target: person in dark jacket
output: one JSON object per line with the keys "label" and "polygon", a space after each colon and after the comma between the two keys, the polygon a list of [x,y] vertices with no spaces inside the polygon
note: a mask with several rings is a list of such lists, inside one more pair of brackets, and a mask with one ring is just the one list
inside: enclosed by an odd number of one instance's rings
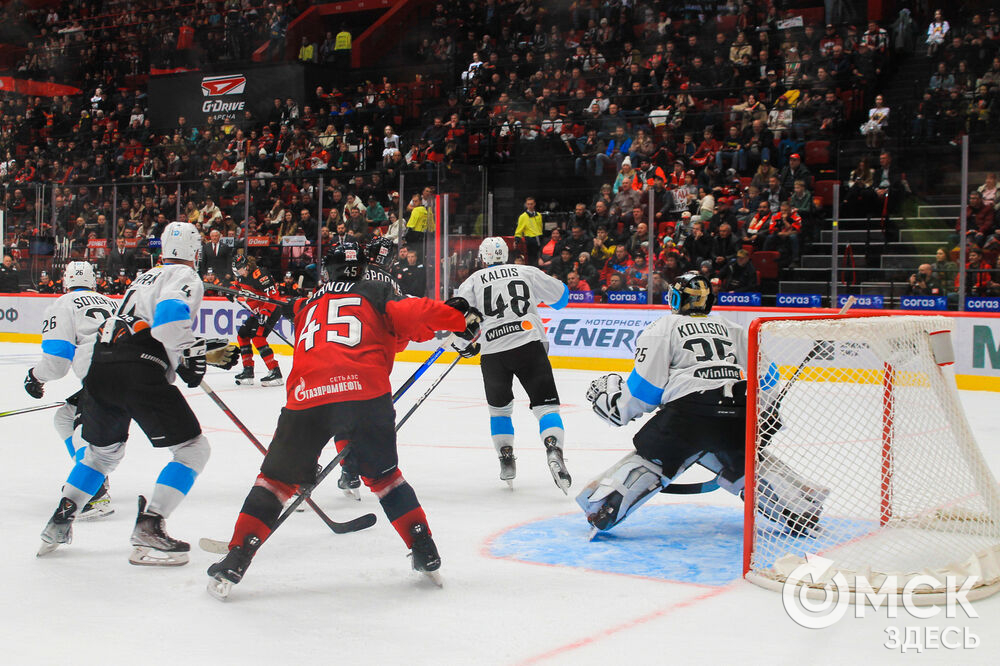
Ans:
{"label": "person in dark jacket", "polygon": [[10,255],[4,255],[0,269],[0,293],[16,293],[20,291],[18,270],[15,265]]}
{"label": "person in dark jacket", "polygon": [[735,260],[727,264],[720,273],[721,286],[719,291],[730,292],[752,292],[758,289],[757,271],[750,261],[750,254],[745,250],[741,249],[737,252]]}

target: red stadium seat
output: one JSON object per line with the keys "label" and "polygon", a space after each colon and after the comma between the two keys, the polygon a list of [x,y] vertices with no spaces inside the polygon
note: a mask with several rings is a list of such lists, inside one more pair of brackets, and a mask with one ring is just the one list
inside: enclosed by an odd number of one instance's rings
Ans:
{"label": "red stadium seat", "polygon": [[830,207],[833,203],[833,186],[838,182],[834,180],[818,180],[814,182],[814,195],[815,195],[821,198],[823,207]]}
{"label": "red stadium seat", "polygon": [[830,141],[808,141],[805,146],[805,164],[809,166],[818,165],[824,165],[829,163],[830,159],[829,149],[830,145]]}
{"label": "red stadium seat", "polygon": [[779,266],[778,261],[780,253],[776,251],[758,251],[751,254],[751,261],[754,266],[759,272],[761,280],[774,280],[778,278],[779,272]]}

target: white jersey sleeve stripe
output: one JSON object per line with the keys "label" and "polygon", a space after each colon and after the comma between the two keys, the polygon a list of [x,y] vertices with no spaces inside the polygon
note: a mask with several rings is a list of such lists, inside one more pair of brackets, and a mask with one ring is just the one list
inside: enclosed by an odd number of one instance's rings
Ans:
{"label": "white jersey sleeve stripe", "polygon": [[664,389],[656,386],[645,379],[634,369],[627,379],[626,384],[632,397],[648,405],[650,409],[657,407],[661,404]]}

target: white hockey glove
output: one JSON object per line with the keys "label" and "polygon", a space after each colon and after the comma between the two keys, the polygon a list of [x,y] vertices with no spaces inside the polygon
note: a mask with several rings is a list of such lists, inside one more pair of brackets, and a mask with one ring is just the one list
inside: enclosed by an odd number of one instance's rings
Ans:
{"label": "white hockey glove", "polygon": [[213,339],[206,339],[206,360],[208,364],[228,370],[235,366],[238,361],[239,355],[239,347],[235,343],[231,343],[227,340],[222,338],[215,338]]}
{"label": "white hockey glove", "polygon": [[616,426],[622,426],[627,422],[622,419],[618,404],[622,396],[622,377],[616,373],[612,373],[593,380],[585,396],[592,404],[593,410],[603,419]]}
{"label": "white hockey glove", "polygon": [[198,339],[193,345],[188,348],[183,350],[181,361],[176,370],[177,374],[185,383],[190,388],[195,388],[199,385],[207,370],[206,355],[206,341],[203,339]]}

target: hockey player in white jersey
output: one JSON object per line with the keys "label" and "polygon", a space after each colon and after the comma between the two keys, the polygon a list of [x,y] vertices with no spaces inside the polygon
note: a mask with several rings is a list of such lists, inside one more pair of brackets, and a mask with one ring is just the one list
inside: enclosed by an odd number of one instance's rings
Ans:
{"label": "hockey player in white jersey", "polygon": [[[137,520],[131,538],[131,564],[177,566],[188,561],[189,544],[168,536],[163,522],[184,498],[209,458],[209,446],[196,417],[179,390],[172,383],[176,374],[190,387],[199,386],[209,361],[206,340],[194,337],[192,325],[199,312],[204,286],[196,271],[202,247],[200,232],[188,222],[168,223],[161,237],[164,264],[147,272],[132,284],[113,315],[100,329],[81,398],[82,439],[87,445],[83,458],[74,467],[62,489],[60,504],[42,533],[39,557],[72,540],[72,524],[79,506],[96,491],[122,459],[131,421],[135,420],[156,448],[168,448],[173,456],[157,477],[150,503],[140,495]],[[228,345],[214,352],[211,363],[230,368],[236,361],[236,348]]]}
{"label": "hockey player in white jersey", "polygon": [[[82,380],[87,374],[98,329],[117,309],[117,302],[95,291],[96,279],[92,265],[85,261],[74,261],[66,264],[63,275],[64,293],[45,310],[42,326],[42,356],[38,364],[28,371],[24,384],[26,392],[35,399],[43,398],[45,383],[62,378],[71,370]],[[56,431],[64,442],[71,457],[79,461],[86,451],[80,442],[74,442],[74,431],[78,414],[78,404],[81,391],[77,391],[56,411],[53,419]],[[102,517],[113,513],[106,483],[101,486],[80,511],[79,519],[84,520]]]}
{"label": "hockey player in white jersey", "polygon": [[[614,426],[622,426],[647,412],[659,410],[633,437],[634,450],[583,489],[576,499],[595,530],[610,530],[695,463],[715,473],[718,486],[742,498],[744,485],[746,390],[746,338],[743,328],[718,316],[708,316],[715,300],[709,282],[698,273],[690,272],[678,277],[668,292],[672,311],[646,328],[636,341],[634,369],[624,382],[619,374],[609,374],[593,381],[586,395],[596,413]],[[787,523],[793,533],[804,534],[817,524],[825,493],[811,489],[790,468],[774,467],[780,471],[759,480],[763,500],[757,508],[766,517]]]}
{"label": "hockey player in white jersey", "polygon": [[547,340],[536,306],[541,302],[559,310],[567,304],[569,291],[565,284],[532,266],[507,265],[508,249],[504,239],[490,236],[481,243],[478,256],[485,267],[472,274],[455,292],[484,314],[479,341],[481,345],[481,367],[490,417],[491,436],[500,460],[500,478],[512,486],[516,471],[514,451],[513,404],[512,384],[515,376],[529,396],[530,406],[539,423],[540,435],[546,450],[548,465],[556,485],[566,493],[572,482],[563,458],[564,426],[559,412],[560,402],[546,348]]}

